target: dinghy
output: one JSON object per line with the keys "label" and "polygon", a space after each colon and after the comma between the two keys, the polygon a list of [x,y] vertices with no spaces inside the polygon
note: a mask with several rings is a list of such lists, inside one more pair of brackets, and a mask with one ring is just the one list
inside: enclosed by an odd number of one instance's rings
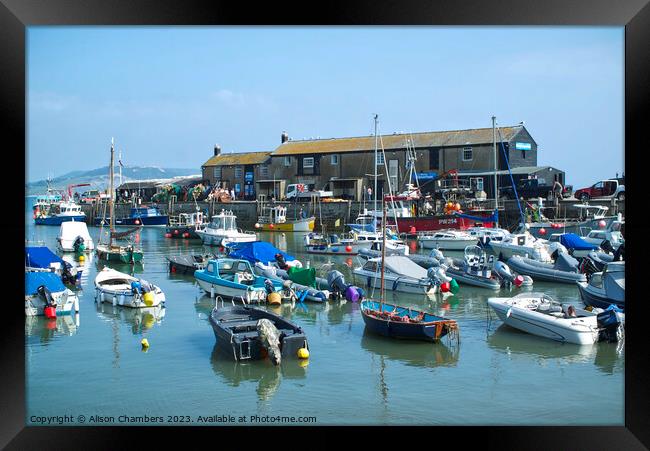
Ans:
{"label": "dinghy", "polygon": [[77,295],[71,290],[65,287],[60,277],[53,272],[29,271],[25,271],[25,316],[31,316],[44,315],[49,318],[79,312],[79,300]]}
{"label": "dinghy", "polygon": [[587,305],[600,308],[607,308],[612,304],[623,310],[625,309],[625,261],[607,263],[604,270],[591,275],[588,282],[582,281],[577,283],[582,301]]}
{"label": "dinghy", "polygon": [[[624,325],[624,315],[616,314],[613,319],[611,313],[582,310],[569,304],[561,304],[546,294],[540,293],[523,293],[511,298],[488,298],[488,304],[505,324],[531,334],[563,342],[568,342],[583,345],[592,344],[606,337],[612,338],[611,332],[612,328],[617,330]],[[615,331],[613,336],[618,336]]]}
{"label": "dinghy", "polygon": [[95,279],[96,294],[95,298],[96,302],[104,302],[116,305],[133,308],[138,308],[155,307],[165,302],[165,295],[159,287],[146,281],[110,268],[104,267],[97,275]]}
{"label": "dinghy", "polygon": [[580,272],[580,266],[579,262],[568,254],[562,252],[557,255],[555,263],[545,263],[530,258],[517,255],[510,257],[507,261],[508,266],[520,274],[531,276],[534,280],[550,281],[551,282],[572,284],[576,282],[586,282],[586,275]]}
{"label": "dinghy", "polygon": [[492,270],[494,259],[494,255],[487,256],[483,250],[477,245],[465,247],[464,254],[464,259],[459,262],[454,262],[446,268],[447,275],[456,279],[459,283],[478,287],[498,290],[501,286],[501,280],[494,275]]}

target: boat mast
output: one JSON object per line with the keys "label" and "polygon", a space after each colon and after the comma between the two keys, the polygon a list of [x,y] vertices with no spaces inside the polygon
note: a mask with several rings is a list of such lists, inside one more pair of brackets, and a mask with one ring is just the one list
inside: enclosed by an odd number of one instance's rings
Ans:
{"label": "boat mast", "polygon": [[109,250],[112,246],[113,235],[114,229],[114,216],[113,193],[113,186],[114,170],[113,166],[114,162],[114,137],[111,140],[111,151],[110,158],[109,177],[109,211],[110,219]]}
{"label": "boat mast", "polygon": [[385,202],[384,197],[382,192],[382,247],[381,270],[381,277],[380,300],[380,312],[383,311],[383,307],[384,289],[385,282],[384,278],[385,272],[384,268],[385,264],[386,234],[385,231],[386,223],[386,219]]}
{"label": "boat mast", "polygon": [[[497,170],[497,158],[496,135],[496,117],[492,116],[493,139],[494,161],[494,184],[495,206],[495,211],[499,212],[498,211],[498,193]],[[494,227],[498,227],[498,220],[497,222]]]}
{"label": "boat mast", "polygon": [[374,200],[373,217],[375,216],[374,214],[377,210],[377,176],[378,178],[377,169],[378,138],[377,131],[378,119],[378,115],[375,113],[374,120],[375,145],[374,169]]}

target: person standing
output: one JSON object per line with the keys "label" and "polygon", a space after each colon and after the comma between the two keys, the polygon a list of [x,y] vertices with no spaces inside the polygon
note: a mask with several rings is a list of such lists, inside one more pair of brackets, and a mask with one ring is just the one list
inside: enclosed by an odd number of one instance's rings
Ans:
{"label": "person standing", "polygon": [[370,201],[372,200],[372,189],[373,188],[369,187],[367,189],[367,200]]}

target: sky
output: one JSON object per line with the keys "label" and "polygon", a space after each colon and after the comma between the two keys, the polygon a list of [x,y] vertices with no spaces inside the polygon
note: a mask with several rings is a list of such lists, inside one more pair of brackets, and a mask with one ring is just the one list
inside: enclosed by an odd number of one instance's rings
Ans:
{"label": "sky", "polygon": [[379,114],[379,133],[435,131],[490,127],[493,114],[501,126],[515,125],[522,121],[538,145],[538,166],[553,166],[566,172],[566,182],[577,189],[624,171],[624,27],[374,27],[60,27],[31,26],[27,30],[27,181],[109,165],[111,137],[125,165],[197,169],[212,156],[215,143],[225,152],[272,151],[280,144],[283,130],[293,139],[362,136],[373,134],[373,114]]}

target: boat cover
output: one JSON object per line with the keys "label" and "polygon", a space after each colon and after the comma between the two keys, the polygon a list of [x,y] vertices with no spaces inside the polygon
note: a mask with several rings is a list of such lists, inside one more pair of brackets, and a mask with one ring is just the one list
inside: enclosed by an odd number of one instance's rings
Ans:
{"label": "boat cover", "polygon": [[38,247],[25,247],[25,265],[34,268],[49,268],[51,263],[60,263],[64,268],[65,262],[60,257],[55,254],[48,248],[44,246]]}
{"label": "boat cover", "polygon": [[579,272],[578,267],[579,269],[579,262],[574,258],[568,254],[564,253],[559,253],[554,266],[554,269],[562,271],[571,272]]}
{"label": "boat cover", "polygon": [[37,294],[37,288],[43,285],[52,292],[60,292],[66,289],[60,276],[52,272],[37,272],[25,271],[25,295],[33,295]]}
{"label": "boat cover", "polygon": [[581,250],[594,250],[599,247],[587,242],[577,235],[573,233],[565,233],[560,236],[560,243],[568,249]]}
{"label": "boat cover", "polygon": [[385,256],[385,262],[386,268],[397,274],[418,279],[423,278],[427,278],[427,270],[423,268],[407,257],[400,255],[395,255],[391,256]]}
{"label": "boat cover", "polygon": [[498,223],[498,212],[496,209],[491,216],[487,217],[471,216],[473,215],[464,214],[455,212],[454,214],[459,217],[476,221],[487,222],[491,222]]}
{"label": "boat cover", "polygon": [[268,242],[256,241],[255,242],[241,243],[233,243],[233,245],[228,247],[232,249],[228,257],[247,260],[253,264],[260,262],[267,264],[268,262],[275,261],[275,255],[279,253],[283,256],[285,261],[293,261],[295,258],[278,249]]}
{"label": "boat cover", "polygon": [[315,287],[316,273],[316,268],[304,268],[290,267],[287,271],[289,278],[294,282],[311,287]]}

